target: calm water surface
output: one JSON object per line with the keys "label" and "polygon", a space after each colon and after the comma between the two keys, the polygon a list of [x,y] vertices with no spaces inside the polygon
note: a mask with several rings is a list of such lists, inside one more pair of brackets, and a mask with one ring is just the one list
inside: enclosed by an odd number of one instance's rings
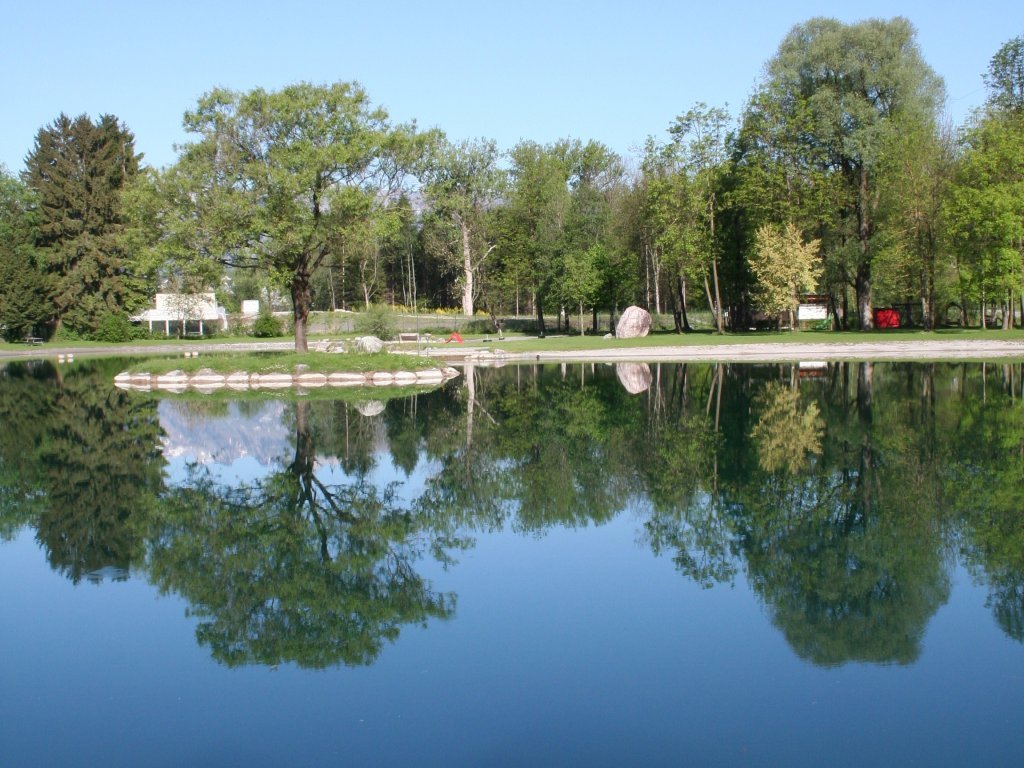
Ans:
{"label": "calm water surface", "polygon": [[0,371],[0,760],[3,766],[269,765],[1024,765],[1024,385],[1021,364],[621,365],[479,368],[438,391],[385,401],[299,397],[163,397],[119,392],[109,384],[123,361],[10,365]]}

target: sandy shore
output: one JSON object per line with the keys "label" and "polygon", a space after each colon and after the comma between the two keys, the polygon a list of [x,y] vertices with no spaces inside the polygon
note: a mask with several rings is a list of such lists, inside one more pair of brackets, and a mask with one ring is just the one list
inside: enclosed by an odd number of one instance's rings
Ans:
{"label": "sandy shore", "polygon": [[[474,358],[479,362],[490,360],[564,362],[585,361],[630,362],[705,361],[761,362],[772,361],[886,360],[976,360],[1018,358],[1024,361],[1024,341],[976,339],[961,340],[906,340],[822,343],[786,342],[616,348],[614,341],[599,350],[520,352],[515,350],[515,343],[500,342],[491,347],[444,347],[424,350],[422,354],[438,357],[453,363]],[[193,351],[204,353],[254,351],[286,351],[293,348],[292,342],[244,342],[224,344],[192,343],[162,346],[85,347],[69,348],[52,345],[0,351],[0,360],[52,358],[62,355],[85,356],[89,355],[126,356],[146,354],[175,354]],[[316,349],[315,341],[310,347]]]}

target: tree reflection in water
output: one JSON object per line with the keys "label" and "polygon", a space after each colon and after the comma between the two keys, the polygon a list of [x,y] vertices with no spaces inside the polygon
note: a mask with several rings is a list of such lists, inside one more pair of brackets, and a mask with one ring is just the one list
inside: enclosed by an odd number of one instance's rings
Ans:
{"label": "tree reflection in water", "polygon": [[295,407],[296,426],[293,461],[259,482],[243,487],[229,487],[214,481],[209,471],[195,466],[184,484],[166,493],[153,527],[148,564],[150,576],[162,590],[178,592],[190,602],[190,613],[198,619],[197,637],[217,659],[231,666],[255,663],[271,665],[291,661],[306,667],[370,664],[378,655],[384,643],[396,640],[403,625],[426,623],[429,618],[447,618],[454,612],[455,595],[438,593],[415,571],[414,564],[426,550],[442,555],[444,545],[413,511],[398,503],[392,488],[379,489],[359,475],[343,485],[328,485],[317,476],[315,435],[310,423],[310,403],[300,401]]}
{"label": "tree reflection in water", "polygon": [[27,513],[23,522],[31,522],[53,568],[76,583],[83,579],[125,578],[131,566],[141,559],[144,549],[144,524],[163,486],[164,461],[159,442],[161,431],[155,402],[113,389],[109,383],[117,365],[108,361],[81,364],[65,375],[48,364],[11,365],[2,370],[0,392],[0,421],[4,426],[4,444],[0,451],[0,467],[15,468],[25,505],[15,505]]}
{"label": "tree reflection in water", "polygon": [[[182,594],[198,622],[197,637],[225,664],[368,664],[406,627],[453,616],[456,595],[439,592],[416,569],[424,560],[470,546],[477,532],[501,530],[540,535],[553,528],[599,525],[626,511],[635,517],[653,554],[670,557],[682,576],[708,587],[744,576],[796,653],[815,664],[910,663],[918,658],[926,625],[950,593],[950,574],[959,560],[989,589],[989,605],[1007,635],[1024,640],[1024,385],[1020,365],[838,363],[805,380],[796,365],[653,365],[648,387],[640,392],[610,366],[530,366],[469,370],[470,377],[432,393],[394,400],[363,412],[343,401],[293,401],[281,410],[295,429],[292,444],[260,481],[232,486],[201,465],[167,488],[154,399],[111,390],[109,365],[91,364],[62,372],[50,366],[8,366],[0,375],[0,532],[7,536],[30,524],[54,567],[75,581],[105,571],[143,570],[162,590]],[[387,456],[397,478],[418,473],[415,493],[373,481]],[[203,402],[202,418],[242,418],[254,405],[231,410]]]}

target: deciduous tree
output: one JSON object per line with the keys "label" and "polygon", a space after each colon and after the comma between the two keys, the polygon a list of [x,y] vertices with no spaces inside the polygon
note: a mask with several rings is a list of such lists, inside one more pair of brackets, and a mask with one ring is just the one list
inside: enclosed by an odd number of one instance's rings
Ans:
{"label": "deciduous tree", "polygon": [[757,231],[755,247],[748,260],[757,285],[756,289],[760,305],[766,311],[773,314],[788,313],[790,326],[795,329],[795,313],[798,303],[798,293],[811,291],[815,288],[821,269],[819,261],[820,241],[816,240],[806,243],[800,230],[790,222],[781,228],[768,224],[762,225]]}
{"label": "deciduous tree", "polygon": [[[838,234],[857,246],[852,268],[861,328],[872,328],[872,269],[878,200],[876,172],[888,134],[900,128],[900,118],[907,116],[934,116],[942,103],[943,83],[924,60],[916,44],[914,27],[905,18],[875,19],[848,25],[834,19],[816,18],[795,27],[781,43],[778,53],[768,62],[766,79],[755,100],[775,107],[774,118],[766,122],[773,142],[787,148],[786,153],[807,167],[841,178],[844,193],[837,225],[842,231]],[[832,253],[842,259],[848,251],[840,244]]]}
{"label": "deciduous tree", "polygon": [[33,196],[23,183],[11,176],[0,165],[0,335],[9,340],[16,340],[35,333],[52,315],[52,305],[49,299],[48,282],[42,270],[40,255],[35,246],[38,230],[36,223],[36,208]]}
{"label": "deciduous tree", "polygon": [[421,146],[412,126],[392,126],[384,109],[372,106],[365,90],[356,83],[341,82],[325,86],[299,83],[271,93],[259,88],[242,94],[219,88],[201,97],[195,109],[185,114],[185,128],[200,138],[185,146],[167,184],[174,222],[169,228],[181,245],[179,253],[193,252],[201,259],[227,265],[263,269],[290,291],[293,307],[296,352],[307,350],[306,326],[312,300],[312,275],[344,238],[347,227],[360,227],[379,205],[397,193]]}
{"label": "deciduous tree", "polygon": [[498,165],[499,154],[496,144],[491,140],[482,139],[455,143],[444,141],[437,143],[422,172],[425,196],[438,214],[452,224],[457,245],[449,251],[455,254],[459,267],[462,311],[465,316],[474,315],[475,278],[484,261],[495,248],[494,240],[485,233],[485,218],[489,209],[496,204],[504,185],[504,174]]}

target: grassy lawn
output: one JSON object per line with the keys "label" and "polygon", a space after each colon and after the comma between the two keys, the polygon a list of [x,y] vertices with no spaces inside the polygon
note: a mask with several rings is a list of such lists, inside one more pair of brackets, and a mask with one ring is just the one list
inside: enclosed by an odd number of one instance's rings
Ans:
{"label": "grassy lawn", "polygon": [[437,368],[439,364],[438,360],[409,355],[378,354],[374,355],[353,353],[340,354],[311,352],[302,355],[289,352],[256,352],[252,353],[203,353],[199,357],[181,358],[153,358],[136,362],[127,370],[134,373],[160,374],[178,370],[191,374],[201,369],[209,369],[225,375],[238,371],[254,373],[294,373],[298,365],[306,366],[305,372],[312,373],[398,371],[415,371]]}
{"label": "grassy lawn", "polygon": [[113,354],[126,347],[146,347],[158,352],[163,348],[194,344],[226,345],[244,343],[273,342],[294,342],[294,337],[286,336],[267,338],[216,336],[179,339],[175,337],[165,338],[149,338],[116,343],[84,340],[64,340],[52,339],[38,346],[32,346],[21,342],[13,343],[0,341],[0,350],[13,352],[45,349],[49,347],[74,350],[79,349],[110,349]]}
{"label": "grassy lawn", "polygon": [[365,386],[340,388],[336,387],[311,388],[303,390],[289,387],[280,389],[239,390],[227,388],[204,392],[191,389],[173,392],[156,388],[144,393],[146,397],[168,398],[177,402],[182,400],[209,403],[245,400],[256,402],[261,402],[272,399],[290,402],[317,400],[348,403],[358,405],[372,401],[386,402],[436,390],[441,385],[409,385],[397,387],[385,387]]}

